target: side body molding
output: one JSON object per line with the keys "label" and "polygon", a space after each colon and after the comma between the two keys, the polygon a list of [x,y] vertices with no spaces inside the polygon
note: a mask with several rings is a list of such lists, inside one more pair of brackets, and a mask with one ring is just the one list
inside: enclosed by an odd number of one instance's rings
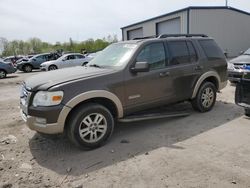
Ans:
{"label": "side body molding", "polygon": [[222,86],[221,85],[221,81],[220,77],[217,72],[213,71],[209,71],[201,75],[197,82],[193,91],[192,98],[192,99],[195,98],[202,83],[205,79],[209,77],[213,77],[216,78],[218,85],[218,90],[222,89],[224,87]]}
{"label": "side body molding", "polygon": [[79,95],[75,97],[68,102],[60,113],[59,115],[58,122],[59,126],[64,126],[66,119],[72,108],[74,108],[76,105],[89,99],[96,98],[105,98],[111,100],[115,105],[117,109],[118,114],[118,118],[122,118],[123,116],[123,107],[121,102],[119,98],[114,94],[108,91],[104,90],[95,90],[87,92],[86,92]]}

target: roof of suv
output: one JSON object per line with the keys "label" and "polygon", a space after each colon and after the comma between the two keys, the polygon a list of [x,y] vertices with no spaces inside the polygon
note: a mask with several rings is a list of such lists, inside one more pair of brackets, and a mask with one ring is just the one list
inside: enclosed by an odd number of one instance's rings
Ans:
{"label": "roof of suv", "polygon": [[180,39],[184,40],[182,39],[213,39],[204,34],[162,34],[164,35],[154,36],[149,36],[145,37],[135,38],[133,40],[123,41],[120,43],[136,43],[150,41],[160,40],[165,39],[165,40],[168,39],[172,39],[170,40],[174,39],[176,40]]}

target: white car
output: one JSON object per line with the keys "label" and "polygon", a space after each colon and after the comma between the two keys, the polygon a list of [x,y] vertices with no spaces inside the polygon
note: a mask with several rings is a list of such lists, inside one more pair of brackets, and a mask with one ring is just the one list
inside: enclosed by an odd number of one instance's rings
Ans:
{"label": "white car", "polygon": [[77,53],[69,53],[71,54],[66,54],[62,56],[56,60],[50,61],[45,62],[40,65],[40,69],[43,71],[49,71],[64,68],[76,66],[82,66],[86,65],[89,61],[93,59],[93,57],[84,56],[83,54]]}

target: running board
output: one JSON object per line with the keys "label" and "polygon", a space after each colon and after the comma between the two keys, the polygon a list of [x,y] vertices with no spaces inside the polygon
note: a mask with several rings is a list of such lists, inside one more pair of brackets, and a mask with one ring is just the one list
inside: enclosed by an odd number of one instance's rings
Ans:
{"label": "running board", "polygon": [[133,122],[143,121],[147,120],[151,120],[167,118],[182,117],[188,116],[192,113],[185,111],[181,112],[177,112],[167,113],[156,113],[150,114],[134,115],[128,116],[122,119],[118,119],[118,122],[126,123]]}

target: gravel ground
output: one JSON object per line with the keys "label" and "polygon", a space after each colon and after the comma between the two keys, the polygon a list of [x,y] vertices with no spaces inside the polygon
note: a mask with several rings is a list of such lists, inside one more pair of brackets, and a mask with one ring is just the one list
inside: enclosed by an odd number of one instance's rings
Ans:
{"label": "gravel ground", "polygon": [[19,116],[18,98],[21,81],[38,72],[26,74],[20,72],[0,81],[0,187],[117,187],[227,187],[250,187],[250,122],[243,114],[243,109],[234,104],[234,86],[229,85],[220,93],[214,110],[208,113],[202,114],[194,112],[188,117],[126,124],[118,124],[113,136],[108,144],[98,149],[90,151],[81,151],[71,145],[64,136],[56,136],[52,138],[45,138],[27,128]]}

